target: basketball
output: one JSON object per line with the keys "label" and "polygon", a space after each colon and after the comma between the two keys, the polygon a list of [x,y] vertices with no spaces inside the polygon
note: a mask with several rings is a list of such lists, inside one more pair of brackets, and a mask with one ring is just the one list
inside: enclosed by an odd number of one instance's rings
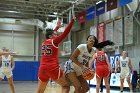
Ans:
{"label": "basketball", "polygon": [[93,79],[94,77],[94,70],[92,69],[90,69],[90,72],[88,74],[84,72],[82,72],[82,75],[84,79],[89,80]]}

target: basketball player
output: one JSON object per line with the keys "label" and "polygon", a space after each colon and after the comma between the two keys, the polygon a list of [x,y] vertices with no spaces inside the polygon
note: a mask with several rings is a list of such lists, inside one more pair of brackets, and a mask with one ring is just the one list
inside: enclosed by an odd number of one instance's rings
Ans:
{"label": "basketball player", "polygon": [[[95,52],[96,48],[93,47],[97,47],[98,41],[96,37],[92,35],[89,35],[87,38],[87,44],[81,44],[76,48],[72,54],[70,59],[69,60],[68,62],[67,60],[64,66],[65,70],[65,74],[66,76],[73,85],[75,89],[75,93],[85,93],[89,90],[89,86],[87,82],[88,81],[84,79],[82,75],[82,71],[86,73],[89,73],[88,63],[89,61],[92,57]],[[108,42],[104,42],[100,45],[105,46],[110,44],[110,41],[106,41]]]}
{"label": "basketball player", "polygon": [[88,62],[95,52],[95,48],[93,48],[94,43],[98,42],[97,41],[96,37],[92,35],[89,35],[87,38],[87,44],[80,44],[74,51],[71,56],[70,60],[66,62],[64,68],[65,66],[65,72],[66,76],[72,83],[75,89],[75,93],[86,93],[89,89],[89,87],[87,81],[83,78],[82,74],[82,70],[85,68],[87,68],[87,67],[83,65],[88,64]]}
{"label": "basketball player", "polygon": [[93,60],[96,60],[96,82],[97,80],[96,85],[96,93],[99,93],[100,86],[102,78],[104,79],[106,88],[106,93],[110,93],[110,86],[108,80],[108,78],[110,73],[111,67],[110,69],[110,64],[108,60],[108,55],[102,51],[102,46],[101,48],[97,48],[98,51],[94,54],[92,59],[91,60],[89,64],[89,68],[92,69],[92,66],[95,61]]}
{"label": "basketball player", "polygon": [[[13,76],[12,72],[15,66],[14,60],[13,56],[12,56],[8,54],[2,54],[4,55],[0,56],[0,64],[2,64],[0,68],[0,80],[1,82],[3,78],[4,80],[5,75],[6,76],[11,89],[12,93],[15,93],[13,81],[12,75]],[[9,49],[5,48],[4,47],[3,52],[9,52]]]}
{"label": "basketball player", "polygon": [[122,57],[121,55],[118,61],[117,60],[115,72],[116,74],[118,67],[119,64],[120,66],[120,70],[121,68],[120,75],[120,82],[121,84],[120,91],[123,92],[123,86],[124,80],[126,77],[127,81],[127,82],[129,86],[130,91],[132,92],[132,85],[130,81],[131,73],[133,73],[133,68],[131,64],[131,60],[128,56],[127,58],[127,53],[128,52],[124,51],[122,53]]}
{"label": "basketball player", "polygon": [[63,71],[60,69],[58,61],[58,46],[63,39],[67,36],[71,29],[74,22],[74,18],[73,18],[68,25],[64,31],[61,35],[57,36],[55,31],[50,29],[47,29],[46,32],[45,37],[46,35],[46,39],[42,44],[42,56],[39,69],[38,73],[38,77],[39,79],[37,93],[44,93],[46,86],[50,78],[57,83],[62,86],[62,92],[60,93],[68,93],[69,91],[69,85],[65,79],[64,74],[63,76]]}

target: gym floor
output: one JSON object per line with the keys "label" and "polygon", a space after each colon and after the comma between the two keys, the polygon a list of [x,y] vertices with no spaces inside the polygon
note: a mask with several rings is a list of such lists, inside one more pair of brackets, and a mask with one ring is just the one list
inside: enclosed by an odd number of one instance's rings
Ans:
{"label": "gym floor", "polygon": [[[37,81],[32,81],[34,82],[30,81],[14,81],[14,84],[16,93],[36,93],[37,85]],[[61,90],[60,86],[59,86],[54,83],[48,83],[48,87],[47,85],[45,93],[62,93],[60,92]],[[0,83],[0,93],[11,93],[11,91],[7,82],[8,81],[3,81],[1,82]],[[91,87],[88,93],[95,93],[96,91],[95,87]],[[121,92],[117,89],[111,89],[110,93],[119,93]],[[72,87],[71,86],[70,93],[74,93],[74,88]],[[106,93],[106,91],[104,87],[103,93]],[[130,93],[128,91],[124,91],[123,93]],[[136,93],[140,93],[140,92],[134,92]]]}

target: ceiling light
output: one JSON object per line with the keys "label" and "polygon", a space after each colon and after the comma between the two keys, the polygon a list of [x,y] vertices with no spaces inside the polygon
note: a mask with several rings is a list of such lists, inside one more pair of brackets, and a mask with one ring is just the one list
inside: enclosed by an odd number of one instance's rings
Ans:
{"label": "ceiling light", "polygon": [[97,4],[96,5],[102,2],[103,1],[99,1],[95,3]]}

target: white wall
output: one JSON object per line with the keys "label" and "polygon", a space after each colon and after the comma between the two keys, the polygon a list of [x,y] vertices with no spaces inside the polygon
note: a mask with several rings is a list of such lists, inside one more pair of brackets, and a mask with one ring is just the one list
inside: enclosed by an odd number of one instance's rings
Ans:
{"label": "white wall", "polygon": [[17,61],[22,60],[20,61],[26,60],[30,61],[34,61],[34,54],[35,56],[34,51],[35,48],[34,43],[34,38],[35,40],[34,33],[35,31],[34,26],[25,25],[21,25],[5,24],[0,24],[0,48],[5,47],[9,48],[11,51],[15,51],[20,52],[15,56],[15,60]]}

